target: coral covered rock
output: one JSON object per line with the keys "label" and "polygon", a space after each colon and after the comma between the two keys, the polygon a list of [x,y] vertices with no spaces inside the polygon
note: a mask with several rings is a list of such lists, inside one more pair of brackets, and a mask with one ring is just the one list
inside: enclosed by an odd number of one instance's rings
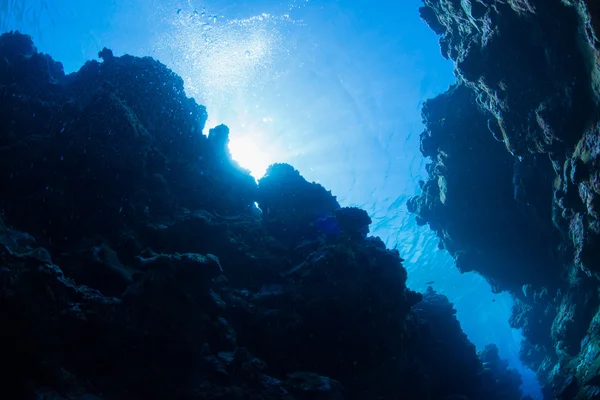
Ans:
{"label": "coral covered rock", "polygon": [[344,207],[334,211],[336,220],[341,232],[345,232],[352,237],[366,237],[369,232],[369,226],[372,221],[366,211],[355,207]]}
{"label": "coral covered rock", "polygon": [[598,213],[600,133],[598,122],[599,72],[598,21],[600,10],[595,2],[584,0],[486,0],[470,1],[448,0],[425,0],[420,15],[439,36],[442,54],[454,63],[458,84],[445,94],[428,102],[422,111],[426,127],[421,139],[421,151],[433,161],[428,167],[429,177],[420,196],[412,199],[409,205],[421,223],[428,223],[440,238],[442,245],[453,254],[460,269],[479,272],[498,289],[510,291],[516,299],[510,323],[521,329],[526,339],[521,350],[521,359],[536,370],[544,388],[545,398],[578,399],[600,398],[599,372],[595,367],[594,342],[598,339],[593,320],[599,306],[600,252],[600,222]]}
{"label": "coral covered rock", "polygon": [[319,184],[306,182],[296,169],[287,164],[274,164],[268,168],[266,174],[259,182],[258,202],[263,212],[263,221],[270,234],[283,243],[290,245],[298,245],[304,240],[314,239],[318,233],[313,226],[314,222],[320,218],[326,217],[340,207],[334,196]]}
{"label": "coral covered rock", "polygon": [[[483,365],[455,319],[451,304],[429,292],[425,297],[406,288],[407,275],[398,251],[387,249],[380,239],[367,236],[371,218],[359,208],[341,208],[332,194],[318,184],[309,183],[290,165],[275,164],[258,183],[232,160],[227,147],[229,128],[221,125],[202,135],[207,112],[184,94],[182,80],[156,60],[128,56],[116,57],[107,48],[100,52],[103,62],[90,61],[78,72],[64,77],[58,63],[38,53],[29,37],[12,32],[0,37],[0,133],[0,209],[0,353],[9,369],[0,380],[0,399],[221,399],[290,400],[435,399],[468,398],[472,400],[493,399],[484,385]],[[570,344],[580,331],[581,320],[554,332]],[[518,392],[511,392],[503,400],[518,400]]]}
{"label": "coral covered rock", "polygon": [[[428,223],[440,238],[441,246],[456,258],[457,267],[463,272],[478,271],[498,290],[520,291],[522,286],[529,283],[554,287],[560,284],[558,277],[552,274],[540,274],[540,269],[558,271],[561,265],[551,256],[558,245],[559,233],[552,227],[550,202],[546,199],[552,195],[550,177],[539,176],[550,168],[550,162],[531,157],[515,160],[494,137],[491,115],[481,112],[477,105],[475,95],[464,84],[453,87],[446,93],[426,102],[423,108],[423,117],[427,128],[421,135],[421,152],[432,160],[427,167],[429,179],[422,184],[422,194],[409,200],[408,209],[416,214],[418,223]],[[539,185],[533,191],[530,187],[531,181]]]}

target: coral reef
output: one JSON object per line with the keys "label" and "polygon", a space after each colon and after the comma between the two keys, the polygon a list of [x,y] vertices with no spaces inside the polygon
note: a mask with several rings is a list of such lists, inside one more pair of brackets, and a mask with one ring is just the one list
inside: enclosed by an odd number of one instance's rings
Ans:
{"label": "coral reef", "polygon": [[[493,344],[491,348],[496,348],[496,354],[490,355],[484,350],[482,355],[478,355],[473,344],[469,342],[466,336],[459,328],[459,324],[455,316],[456,311],[446,297],[436,293],[429,287],[425,294],[422,301],[414,307],[415,314],[423,320],[428,321],[426,325],[421,328],[419,353],[423,359],[434,358],[437,362],[421,366],[426,372],[433,391],[428,398],[444,398],[443,392],[460,393],[466,398],[471,399],[477,398],[494,400],[520,398],[521,392],[519,388],[521,384],[520,375],[515,371],[508,368],[506,361],[502,361],[498,358],[497,349]],[[437,358],[435,354],[444,354],[449,356]],[[478,380],[474,382],[470,376],[477,376]],[[464,391],[463,387],[469,387],[468,392]]]}
{"label": "coral reef", "polygon": [[[421,152],[434,161],[426,167],[431,178],[422,184],[422,195],[409,199],[408,210],[417,214],[417,222],[421,224],[428,222],[440,238],[440,246],[448,250],[456,259],[457,266],[462,272],[477,271],[487,278],[495,289],[519,291],[523,285],[535,282],[553,287],[559,284],[553,274],[539,274],[539,265],[550,271],[559,269],[559,264],[552,258],[552,252],[557,246],[559,235],[552,227],[550,205],[539,210],[532,208],[531,203],[545,194],[551,196],[553,192],[544,186],[544,177],[539,177],[538,171],[543,170],[544,160],[514,160],[501,144],[497,142],[487,129],[491,121],[478,110],[475,95],[462,84],[452,88],[446,93],[426,102],[423,108],[426,129],[421,136]],[[531,190],[525,183],[533,181],[540,185],[540,190]]]}
{"label": "coral reef", "polygon": [[409,207],[422,224],[428,223],[454,258],[460,271],[477,271],[497,289],[510,292],[516,300],[510,322],[514,327],[521,328],[526,339],[521,350],[521,359],[538,372],[545,398],[578,399],[600,398],[597,319],[600,270],[600,221],[598,211],[600,165],[599,88],[598,5],[590,1],[530,0],[425,0],[420,12],[423,19],[440,37],[441,54],[453,62],[458,83],[446,93],[427,102],[423,109],[425,130],[421,136],[421,152],[431,159],[428,181],[422,183],[423,193],[410,200]]}
{"label": "coral reef", "polygon": [[[409,290],[399,253],[386,248],[380,239],[368,236],[370,219],[364,210],[340,207],[334,196],[318,184],[307,182],[292,166],[276,163],[258,183],[232,160],[228,150],[229,130],[222,124],[203,135],[207,112],[184,94],[182,80],[152,58],[116,57],[106,48],[99,53],[102,62],[91,61],[75,74],[65,75],[60,64],[37,51],[29,37],[13,32],[0,36],[0,210],[0,352],[8,368],[0,379],[0,397],[13,399],[223,399],[306,399],[339,400],[346,399],[519,400],[519,380],[497,358],[497,354],[479,356],[460,328],[451,303],[431,290],[423,295]],[[568,350],[580,327],[554,330]]]}

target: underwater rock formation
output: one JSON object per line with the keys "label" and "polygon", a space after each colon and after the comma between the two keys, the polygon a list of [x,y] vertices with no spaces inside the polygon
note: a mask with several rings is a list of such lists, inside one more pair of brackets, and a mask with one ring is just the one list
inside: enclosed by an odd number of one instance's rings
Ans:
{"label": "underwater rock formation", "polygon": [[[551,274],[539,274],[539,268],[558,271],[560,265],[551,257],[559,236],[552,226],[550,204],[542,210],[534,210],[530,203],[544,194],[552,196],[552,190],[543,187],[543,177],[536,180],[542,190],[521,189],[522,183],[533,180],[527,175],[536,175],[543,160],[515,161],[502,145],[495,140],[488,130],[489,120],[485,114],[480,113],[473,93],[462,84],[451,88],[448,92],[426,102],[422,111],[427,129],[421,134],[421,150],[424,155],[431,158],[433,162],[427,166],[430,179],[422,184],[423,194],[408,201],[409,210],[417,214],[417,223],[422,224],[427,221],[440,238],[440,246],[446,249],[455,257],[457,266],[463,272],[477,271],[487,278],[495,289],[519,291],[523,285],[534,282],[555,287],[559,280]],[[514,166],[528,162],[528,166]]]}
{"label": "underwater rock formation", "polygon": [[[462,393],[465,398],[473,399],[477,398],[495,400],[521,398],[521,378],[518,372],[509,368],[506,361],[498,359],[497,346],[491,345],[478,356],[474,345],[468,341],[467,336],[463,333],[455,316],[456,311],[446,297],[435,292],[430,286],[423,296],[423,301],[414,306],[415,313],[420,319],[429,322],[421,327],[419,353],[422,359],[433,359],[437,360],[421,367],[426,371],[432,390],[429,398],[444,398],[443,393]],[[490,355],[488,349],[496,348],[496,353]],[[472,381],[472,375],[478,376],[478,381]],[[468,391],[463,391],[466,386]]]}
{"label": "underwater rock formation", "polygon": [[153,58],[115,57],[109,49],[99,52],[103,62],[90,61],[77,73],[64,75],[60,64],[37,52],[30,38],[15,32],[0,36],[0,208],[0,355],[9,368],[0,379],[0,397],[14,399],[223,399],[323,399],[425,399],[516,400],[521,397],[517,379],[508,382],[506,364],[478,356],[460,328],[450,302],[430,290],[423,296],[406,288],[406,272],[397,251],[387,249],[380,239],[368,236],[370,219],[364,210],[340,207],[334,196],[318,184],[308,182],[290,165],[275,164],[258,183],[232,160],[227,148],[229,129],[222,125],[202,135],[207,111],[184,95],[182,80]]}
{"label": "underwater rock formation", "polygon": [[598,30],[599,6],[592,1],[528,0],[424,0],[420,16],[439,35],[442,55],[453,61],[458,83],[446,93],[427,102],[422,110],[426,129],[421,136],[421,151],[430,158],[428,181],[422,184],[423,192],[408,203],[421,224],[428,223],[440,238],[441,245],[453,255],[460,270],[480,272],[497,290],[508,290],[516,300],[510,322],[514,327],[521,328],[526,339],[521,350],[521,360],[538,372],[545,398],[578,399],[600,398],[600,359],[596,350],[600,341],[597,325],[600,284],[600,217],[598,210],[600,191],[599,61]]}

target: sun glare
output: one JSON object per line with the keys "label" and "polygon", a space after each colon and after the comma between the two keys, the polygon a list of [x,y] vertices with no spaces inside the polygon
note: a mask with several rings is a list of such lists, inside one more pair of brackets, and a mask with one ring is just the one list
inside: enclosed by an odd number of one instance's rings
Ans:
{"label": "sun glare", "polygon": [[[296,23],[287,14],[280,16],[262,14],[240,19],[229,20],[205,9],[199,10],[191,8],[178,13],[172,23],[172,31],[159,39],[155,45],[159,58],[161,53],[171,60],[171,64],[184,80],[187,94],[207,107],[209,116],[205,132],[221,123],[227,124],[231,130],[229,148],[233,159],[249,171],[256,180],[262,178],[271,163],[284,161],[284,152],[279,144],[273,138],[273,117],[261,115],[256,95],[260,88],[271,83],[279,73],[272,60],[284,60],[293,45],[284,40],[282,33],[287,27]],[[299,7],[294,1],[289,10]],[[254,108],[248,109],[248,104],[253,104]]]}
{"label": "sun glare", "polygon": [[275,162],[273,155],[266,152],[252,136],[253,135],[242,136],[238,136],[234,134],[230,138],[229,148],[233,159],[239,163],[244,168],[248,169],[253,177],[257,180],[264,176],[269,165]]}

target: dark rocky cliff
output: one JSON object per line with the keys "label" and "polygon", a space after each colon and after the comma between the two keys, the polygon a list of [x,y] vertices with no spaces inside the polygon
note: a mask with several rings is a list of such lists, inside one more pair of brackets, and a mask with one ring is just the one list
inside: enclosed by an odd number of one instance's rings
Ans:
{"label": "dark rocky cliff", "polygon": [[221,125],[202,135],[207,115],[204,108],[185,96],[182,79],[151,58],[115,57],[106,49],[100,53],[103,62],[90,61],[77,73],[65,76],[59,63],[37,52],[29,37],[16,33],[0,35],[0,352],[5,368],[0,378],[0,399],[77,399],[249,399],[346,399],[519,400],[520,377],[500,360],[492,346],[479,356],[458,325],[451,302],[431,290],[421,295],[406,288],[406,273],[398,252],[386,249],[381,239],[368,236],[370,219],[364,210],[340,207],[333,195],[318,184],[307,182],[291,165],[275,164],[258,183],[232,160],[227,149],[229,130]]}
{"label": "dark rocky cliff", "polygon": [[443,56],[453,61],[458,82],[446,93],[427,102],[422,110],[426,129],[421,136],[421,150],[431,161],[428,180],[422,184],[423,192],[408,203],[420,223],[428,223],[440,238],[440,245],[453,255],[460,271],[478,271],[499,291],[508,291],[516,298],[510,324],[522,329],[526,340],[521,349],[521,359],[536,371],[543,385],[545,398],[576,399],[600,398],[599,277],[600,273],[600,133],[598,101],[600,93],[598,23],[600,8],[593,1],[527,0],[425,0],[420,15],[439,36]]}

